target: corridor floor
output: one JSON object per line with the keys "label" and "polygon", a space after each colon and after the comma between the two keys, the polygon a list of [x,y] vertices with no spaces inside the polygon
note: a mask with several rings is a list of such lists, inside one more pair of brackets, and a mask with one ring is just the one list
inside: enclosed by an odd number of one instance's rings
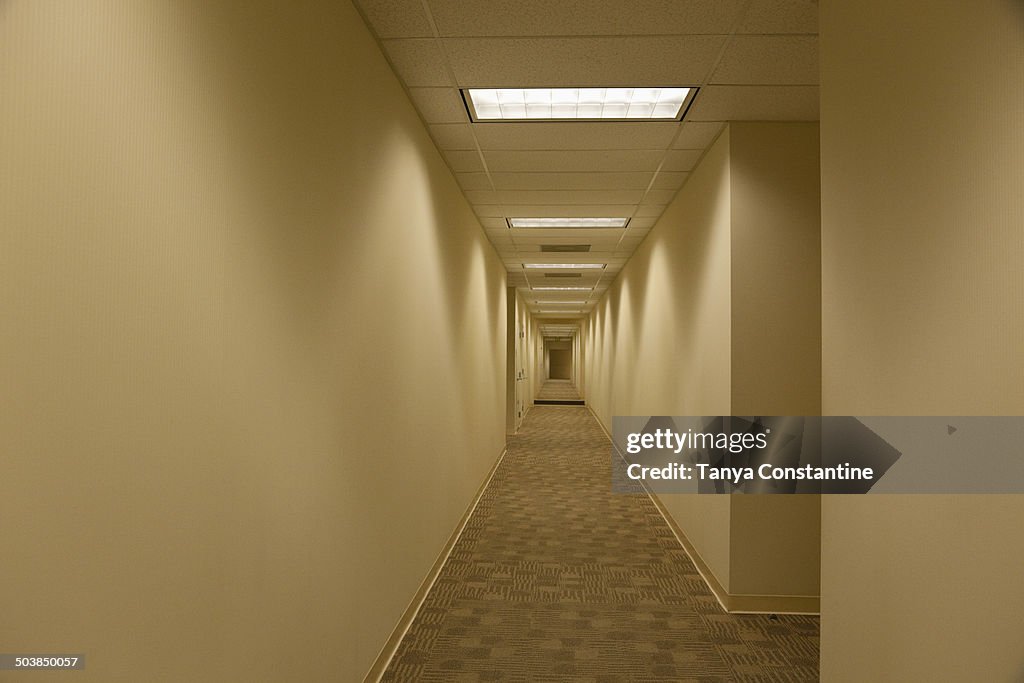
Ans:
{"label": "corridor floor", "polygon": [[384,681],[813,681],[818,679],[818,618],[802,616],[732,615],[724,613],[649,498],[643,494],[617,494],[610,491],[610,444],[596,421],[585,407],[538,406],[531,409],[453,551],[385,673]]}
{"label": "corridor floor", "polygon": [[544,382],[538,394],[537,398],[543,400],[578,400],[580,397],[577,389],[571,380],[565,380],[549,379]]}

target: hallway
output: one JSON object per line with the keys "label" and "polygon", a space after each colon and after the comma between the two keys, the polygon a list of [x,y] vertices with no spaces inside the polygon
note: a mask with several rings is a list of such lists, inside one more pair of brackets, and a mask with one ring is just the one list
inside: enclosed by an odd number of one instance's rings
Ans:
{"label": "hallway", "polygon": [[[608,436],[624,418],[731,417],[944,418],[936,444],[973,470],[953,483],[968,488],[987,470],[959,419],[1024,416],[1024,3],[1020,0],[573,0],[253,0],[0,0],[0,539],[0,681],[34,679],[8,666],[19,653],[82,664],[74,676],[40,672],[38,681],[187,683],[462,680],[945,682],[1024,682],[1024,493],[1024,473],[989,491],[912,494],[871,490],[882,495],[613,494]],[[815,428],[762,453],[780,468],[817,446]],[[904,456],[893,473],[942,479]],[[740,483],[721,466],[705,484]],[[837,456],[851,461],[864,444],[850,439]],[[701,454],[676,450],[676,473]]]}
{"label": "hallway", "polygon": [[609,441],[587,408],[536,405],[526,416],[521,431],[510,441],[507,452],[385,674],[384,681],[635,681],[809,681],[818,679],[818,618],[802,616],[735,615],[724,613],[648,495],[614,494],[609,489]]}

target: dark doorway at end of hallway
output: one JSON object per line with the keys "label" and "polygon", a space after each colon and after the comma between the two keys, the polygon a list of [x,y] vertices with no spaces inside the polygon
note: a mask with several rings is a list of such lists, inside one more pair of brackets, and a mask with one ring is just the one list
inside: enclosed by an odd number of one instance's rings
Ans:
{"label": "dark doorway at end of hallway", "polygon": [[557,348],[549,348],[549,378],[552,380],[571,380],[572,376],[572,348],[561,349]]}

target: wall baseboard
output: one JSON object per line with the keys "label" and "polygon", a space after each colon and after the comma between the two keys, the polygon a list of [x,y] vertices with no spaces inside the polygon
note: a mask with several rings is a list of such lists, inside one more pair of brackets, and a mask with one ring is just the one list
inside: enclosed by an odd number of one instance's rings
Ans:
{"label": "wall baseboard", "polygon": [[[751,613],[820,615],[820,596],[733,594],[727,592],[655,493],[642,483],[645,491],[707,585],[725,612],[736,614]],[[607,428],[593,410],[588,406],[591,413],[620,457],[624,457],[615,444]]]}
{"label": "wall baseboard", "polygon": [[490,469],[483,483],[474,496],[466,511],[442,549],[437,559],[429,571],[365,676],[362,683],[378,683],[389,665],[404,637],[418,613],[469,520],[507,452],[507,446],[502,451]]}
{"label": "wall baseboard", "polygon": [[717,578],[664,506],[656,494],[647,490],[649,496],[713,594],[726,612],[733,613],[807,614],[820,615],[820,596],[774,595],[732,594],[725,590]]}

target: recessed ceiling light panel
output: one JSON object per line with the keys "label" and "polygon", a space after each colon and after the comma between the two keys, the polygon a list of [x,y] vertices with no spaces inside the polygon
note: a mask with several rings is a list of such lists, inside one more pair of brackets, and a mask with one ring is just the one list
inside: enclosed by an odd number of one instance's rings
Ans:
{"label": "recessed ceiling light panel", "polygon": [[532,287],[532,291],[591,291],[593,287],[571,286],[565,286],[561,287],[557,286],[541,286],[539,287]]}
{"label": "recessed ceiling light panel", "polygon": [[524,263],[523,266],[528,269],[558,270],[565,269],[602,269],[607,265],[602,263]]}
{"label": "recessed ceiling light panel", "polygon": [[608,228],[625,228],[629,221],[629,217],[585,217],[569,218],[547,217],[529,218],[511,217],[506,219],[510,228],[517,229],[528,229],[535,228],[540,229],[587,228],[599,229]]}
{"label": "recessed ceiling light panel", "polygon": [[470,88],[462,90],[472,121],[514,120],[519,121],[553,120],[677,120],[685,110],[684,106],[691,98],[696,89],[684,87],[647,87],[643,88]]}

